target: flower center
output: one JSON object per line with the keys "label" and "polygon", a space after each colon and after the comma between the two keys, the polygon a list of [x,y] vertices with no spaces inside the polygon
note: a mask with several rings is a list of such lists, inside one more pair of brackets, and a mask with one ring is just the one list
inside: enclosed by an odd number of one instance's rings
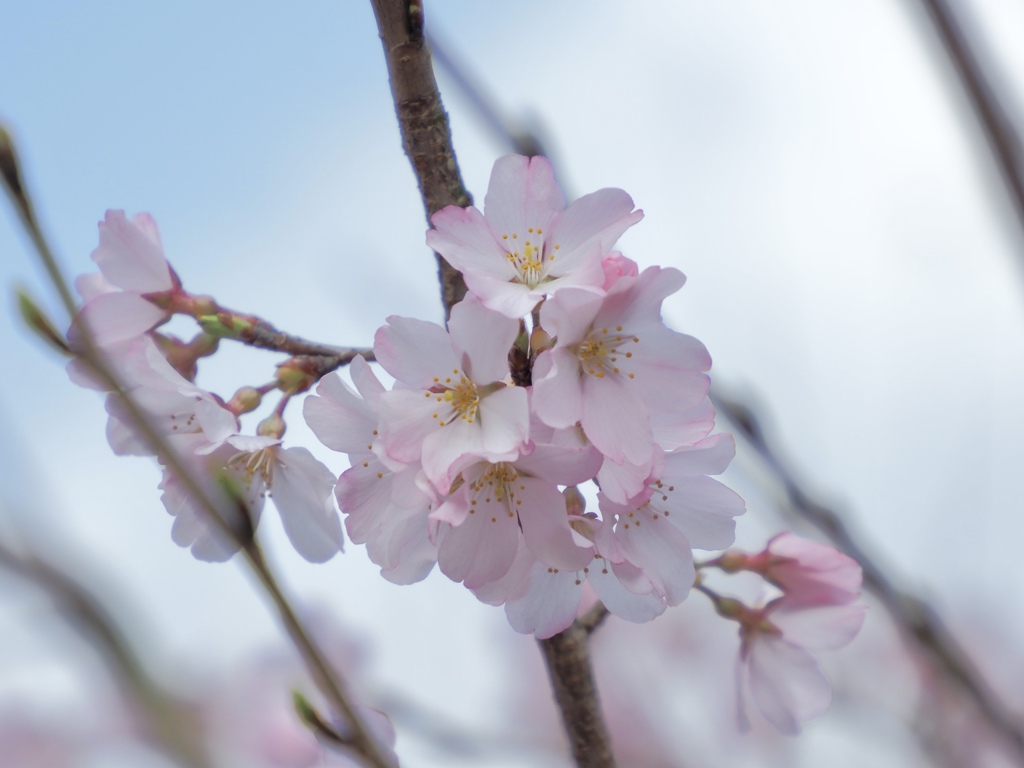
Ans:
{"label": "flower center", "polygon": [[576,353],[579,360],[580,372],[599,378],[604,378],[607,373],[617,374],[624,373],[630,380],[635,378],[635,373],[621,370],[633,356],[632,351],[623,351],[626,345],[632,343],[639,343],[639,337],[622,334],[624,328],[620,325],[615,327],[615,333],[611,333],[609,328],[594,329],[589,336],[578,345]]}
{"label": "flower center", "polygon": [[521,239],[518,233],[502,234],[502,240],[506,250],[506,258],[516,269],[517,277],[515,281],[533,288],[543,282],[560,246],[556,244],[549,247],[545,241],[542,228],[528,227],[526,236]]}
{"label": "flower center", "polygon": [[491,522],[498,521],[489,507],[493,504],[502,507],[509,518],[516,514],[516,508],[521,502],[519,492],[525,490],[525,484],[518,483],[519,474],[514,465],[502,462],[493,465],[470,484],[471,497],[470,504],[470,514],[492,515]]}
{"label": "flower center", "polygon": [[434,377],[435,386],[426,393],[427,397],[433,396],[439,405],[438,410],[433,413],[433,418],[438,419],[438,426],[444,426],[451,423],[456,418],[460,418],[468,423],[473,423],[477,414],[481,395],[478,391],[475,383],[464,375],[460,375],[459,369],[453,369],[453,376],[459,376],[458,380],[447,376],[442,384],[439,377]]}

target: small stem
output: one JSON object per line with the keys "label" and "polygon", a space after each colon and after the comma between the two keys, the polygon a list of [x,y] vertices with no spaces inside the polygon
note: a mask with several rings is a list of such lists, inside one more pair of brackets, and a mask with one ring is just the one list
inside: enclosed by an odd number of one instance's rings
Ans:
{"label": "small stem", "polygon": [[550,638],[538,641],[544,656],[554,693],[578,768],[613,768],[615,764],[607,728],[604,722],[589,656],[588,637],[591,630],[578,620],[566,630]]}

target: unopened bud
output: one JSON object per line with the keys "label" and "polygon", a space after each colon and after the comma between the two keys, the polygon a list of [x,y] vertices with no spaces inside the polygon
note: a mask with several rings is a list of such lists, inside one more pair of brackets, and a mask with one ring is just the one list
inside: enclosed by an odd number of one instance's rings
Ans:
{"label": "unopened bud", "polygon": [[729,550],[722,554],[715,563],[724,571],[728,573],[736,573],[740,571],[748,569],[748,555],[738,550]]}
{"label": "unopened bud", "polygon": [[282,417],[275,413],[260,422],[256,430],[258,435],[276,438],[281,438],[285,431],[286,425]]}
{"label": "unopened bud", "polygon": [[0,123],[0,176],[12,199],[28,219],[32,220],[32,210],[31,205],[23,185],[17,156],[12,138],[6,128]]}
{"label": "unopened bud", "polygon": [[71,356],[72,352],[62,334],[58,332],[52,323],[38,306],[25,291],[19,289],[17,292],[19,311],[27,326],[51,346],[63,354]]}
{"label": "unopened bud", "polygon": [[534,358],[542,352],[554,346],[554,339],[542,328],[538,326],[533,329],[531,336],[531,351]]}
{"label": "unopened bud", "polygon": [[280,389],[285,393],[294,394],[306,391],[311,388],[318,378],[316,374],[312,371],[308,359],[300,356],[289,359],[277,366],[276,371],[276,380]]}
{"label": "unopened bud", "polygon": [[566,488],[563,492],[563,496],[565,500],[567,516],[583,516],[586,508],[586,501],[582,494],[575,485]]}
{"label": "unopened bud", "polygon": [[239,415],[250,412],[259,407],[262,401],[262,393],[254,387],[245,386],[238,389],[227,405],[228,409],[232,411],[235,415]]}

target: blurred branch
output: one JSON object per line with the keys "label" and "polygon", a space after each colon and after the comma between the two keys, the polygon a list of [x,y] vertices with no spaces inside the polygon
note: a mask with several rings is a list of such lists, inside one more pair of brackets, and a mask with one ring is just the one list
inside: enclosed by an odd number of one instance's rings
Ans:
{"label": "blurred branch", "polygon": [[[386,58],[392,93],[404,148],[412,164],[423,200],[428,221],[433,214],[450,205],[469,206],[472,200],[462,181],[451,140],[449,123],[441,101],[424,35],[424,12],[421,0],[371,0]],[[443,302],[447,318],[452,306],[465,296],[466,288],[461,274],[447,263],[439,254],[435,254],[438,263]]]}
{"label": "blurred branch", "polygon": [[518,125],[511,115],[502,115],[500,107],[489,96],[485,88],[471,78],[468,68],[456,59],[435,33],[431,32],[427,36],[429,45],[435,59],[440,67],[451,79],[488,127],[517,154],[528,156],[540,155],[552,159],[550,155],[537,135],[522,125]]}
{"label": "blurred branch", "polygon": [[63,610],[61,615],[76,631],[96,648],[118,682],[125,683],[138,710],[143,712],[152,737],[167,754],[194,768],[210,768],[213,764],[208,755],[199,731],[190,719],[187,705],[158,684],[146,670],[124,635],[101,601],[65,571],[24,546],[19,551],[0,541],[0,566],[46,591]]}
{"label": "blurred branch", "polygon": [[1024,761],[1024,726],[992,690],[971,660],[969,653],[962,647],[933,608],[923,599],[897,587],[895,581],[887,574],[862,537],[851,529],[836,512],[813,499],[796,480],[794,474],[767,437],[759,419],[749,405],[712,394],[712,400],[719,413],[725,415],[746,442],[761,458],[781,485],[794,513],[814,526],[842,551],[860,563],[863,570],[865,588],[877,598],[906,637],[967,694],[989,725],[1005,739],[1019,760]]}
{"label": "blurred branch", "polygon": [[608,732],[603,719],[589,656],[589,629],[577,621],[564,631],[550,638],[538,641],[544,656],[556,701],[560,711],[576,764],[580,768],[613,768],[615,764]]}
{"label": "blurred branch", "polygon": [[951,0],[921,0],[940,40],[959,77],[984,132],[1024,234],[1024,147],[1018,130],[1004,108],[997,90],[987,76],[978,54],[957,18]]}
{"label": "blurred branch", "polygon": [[118,374],[95,343],[90,330],[76,314],[77,307],[69,286],[36,219],[33,205],[22,180],[14,146],[9,134],[0,125],[0,175],[44,266],[67,312],[80,335],[83,349],[79,353],[108,391],[120,396],[126,412],[140,436],[154,455],[159,455],[201,509],[218,533],[239,546],[274,605],[289,637],[299,653],[317,686],[337,715],[344,718],[350,731],[353,748],[376,768],[387,768],[389,764],[353,704],[339,675],[333,670],[300,621],[265,560],[257,542],[251,535],[251,527],[238,530],[221,515],[213,501],[183,464],[176,451],[153,425],[143,410],[127,392]]}

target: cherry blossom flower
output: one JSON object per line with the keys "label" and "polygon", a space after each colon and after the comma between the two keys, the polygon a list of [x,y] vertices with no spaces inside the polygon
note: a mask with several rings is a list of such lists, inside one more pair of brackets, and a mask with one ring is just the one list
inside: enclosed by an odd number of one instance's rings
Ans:
{"label": "cherry blossom flower", "polygon": [[790,604],[823,605],[840,605],[852,602],[859,597],[862,579],[861,567],[854,560],[832,547],[804,539],[786,531],[774,537],[769,542],[764,552],[746,558],[745,569],[759,573],[782,590]]}
{"label": "cherry blossom flower", "polygon": [[[238,430],[238,418],[214,395],[184,378],[171,366],[150,337],[141,336],[121,351],[118,361],[127,393],[149,417],[157,432],[173,443],[182,435],[202,433],[207,440],[201,445],[192,444],[192,449],[209,454]],[[155,455],[148,444],[139,434],[126,410],[121,395],[109,394],[106,403],[108,413],[107,438],[117,455]]]}
{"label": "cherry blossom flower", "polygon": [[722,549],[734,542],[734,518],[745,511],[743,500],[734,492],[707,475],[723,473],[736,451],[730,435],[714,435],[694,445],[668,453],[660,452],[644,491],[625,504],[618,504],[603,495],[599,496],[602,514],[606,523],[616,520],[614,537],[628,560],[639,567],[671,605],[677,605],[688,596],[696,577],[691,548]]}
{"label": "cherry blossom flower", "polygon": [[588,563],[592,555],[584,548],[587,544],[570,527],[564,499],[557,484],[574,485],[592,478],[600,464],[601,456],[591,448],[566,448],[554,445],[537,445],[513,462],[478,462],[460,472],[460,481],[447,498],[431,515],[432,519],[452,525],[439,549],[439,567],[453,581],[462,581],[471,589],[496,580],[505,575],[515,559],[521,531],[525,545],[539,562],[558,569],[578,570]]}
{"label": "cherry blossom flower", "polygon": [[282,448],[280,439],[267,435],[247,436],[237,435],[228,439],[228,443],[239,451],[228,462],[229,467],[242,467],[247,494],[262,496],[270,492],[288,537],[297,552],[310,562],[325,562],[343,548],[343,538],[339,518],[333,502],[334,475],[304,447]]}
{"label": "cherry blossom flower", "polygon": [[588,438],[613,462],[640,465],[649,462],[655,445],[649,412],[652,404],[663,411],[682,411],[701,404],[708,390],[707,372],[711,362],[705,347],[694,338],[668,329],[661,320],[660,309],[663,299],[680,288],[686,278],[677,270],[651,267],[636,277],[620,277],[604,297],[579,289],[566,289],[544,303],[540,321],[546,332],[557,339],[555,347],[538,354],[533,371],[534,407],[539,420],[554,427],[566,427],[579,422]]}
{"label": "cherry blossom flower", "polygon": [[351,540],[357,544],[366,544],[370,559],[381,567],[381,575],[393,583],[408,584],[424,579],[437,561],[437,541],[430,536],[428,516],[433,507],[432,498],[421,489],[418,479],[422,473],[419,462],[403,463],[390,458],[384,449],[378,432],[380,396],[385,390],[365,360],[357,356],[350,366],[355,392],[335,373],[321,380],[314,394],[304,401],[304,416],[313,432],[328,448],[348,454],[352,466],[339,478],[335,491],[339,506],[345,514],[345,526]]}
{"label": "cherry blossom flower", "polygon": [[750,728],[745,703],[749,697],[765,719],[782,734],[795,735],[800,732],[800,722],[824,714],[831,702],[831,685],[811,650],[834,650],[847,645],[858,633],[865,617],[866,607],[859,604],[829,605],[804,605],[780,598],[742,618],[740,653],[738,671],[738,716],[742,729]]}
{"label": "cherry blossom flower", "polygon": [[[139,214],[129,220],[123,211],[109,210],[99,226],[100,243],[91,256],[100,268],[100,274],[81,276],[75,284],[85,301],[78,316],[92,332],[96,344],[102,347],[138,337],[170,318],[169,311],[158,300],[181,288],[180,282],[165,258],[156,223],[149,214]],[[75,345],[78,332],[73,324],[68,339]]]}
{"label": "cherry blossom flower", "polygon": [[485,200],[485,214],[474,208],[446,207],[431,218],[434,229],[427,232],[427,244],[463,273],[468,289],[489,308],[515,319],[529,313],[542,298],[566,286],[584,286],[599,289],[606,279],[600,261],[626,229],[642,219],[642,211],[633,211],[633,201],[623,190],[607,188],[582,197],[566,208],[563,194],[554,180],[553,168],[545,158],[507,155],[495,162]]}
{"label": "cherry blossom flower", "polygon": [[640,569],[625,559],[610,534],[611,527],[592,516],[570,515],[569,519],[574,532],[585,542],[588,564],[574,570],[551,567],[537,559],[521,537],[514,561],[506,574],[502,578],[474,589],[474,594],[485,603],[504,606],[509,623],[516,631],[543,639],[562,631],[573,623],[587,594],[587,584],[612,613],[629,621],[639,623],[652,620],[665,611],[666,601]]}
{"label": "cherry blossom flower", "polygon": [[375,352],[379,363],[404,387],[380,394],[380,433],[389,458],[406,463],[422,462],[423,470],[439,494],[446,494],[460,468],[481,458],[494,462],[514,460],[530,436],[526,390],[506,384],[508,373],[507,354],[518,332],[518,322],[489,310],[475,300],[467,299],[452,308],[448,331],[433,323],[392,316],[375,337]]}

